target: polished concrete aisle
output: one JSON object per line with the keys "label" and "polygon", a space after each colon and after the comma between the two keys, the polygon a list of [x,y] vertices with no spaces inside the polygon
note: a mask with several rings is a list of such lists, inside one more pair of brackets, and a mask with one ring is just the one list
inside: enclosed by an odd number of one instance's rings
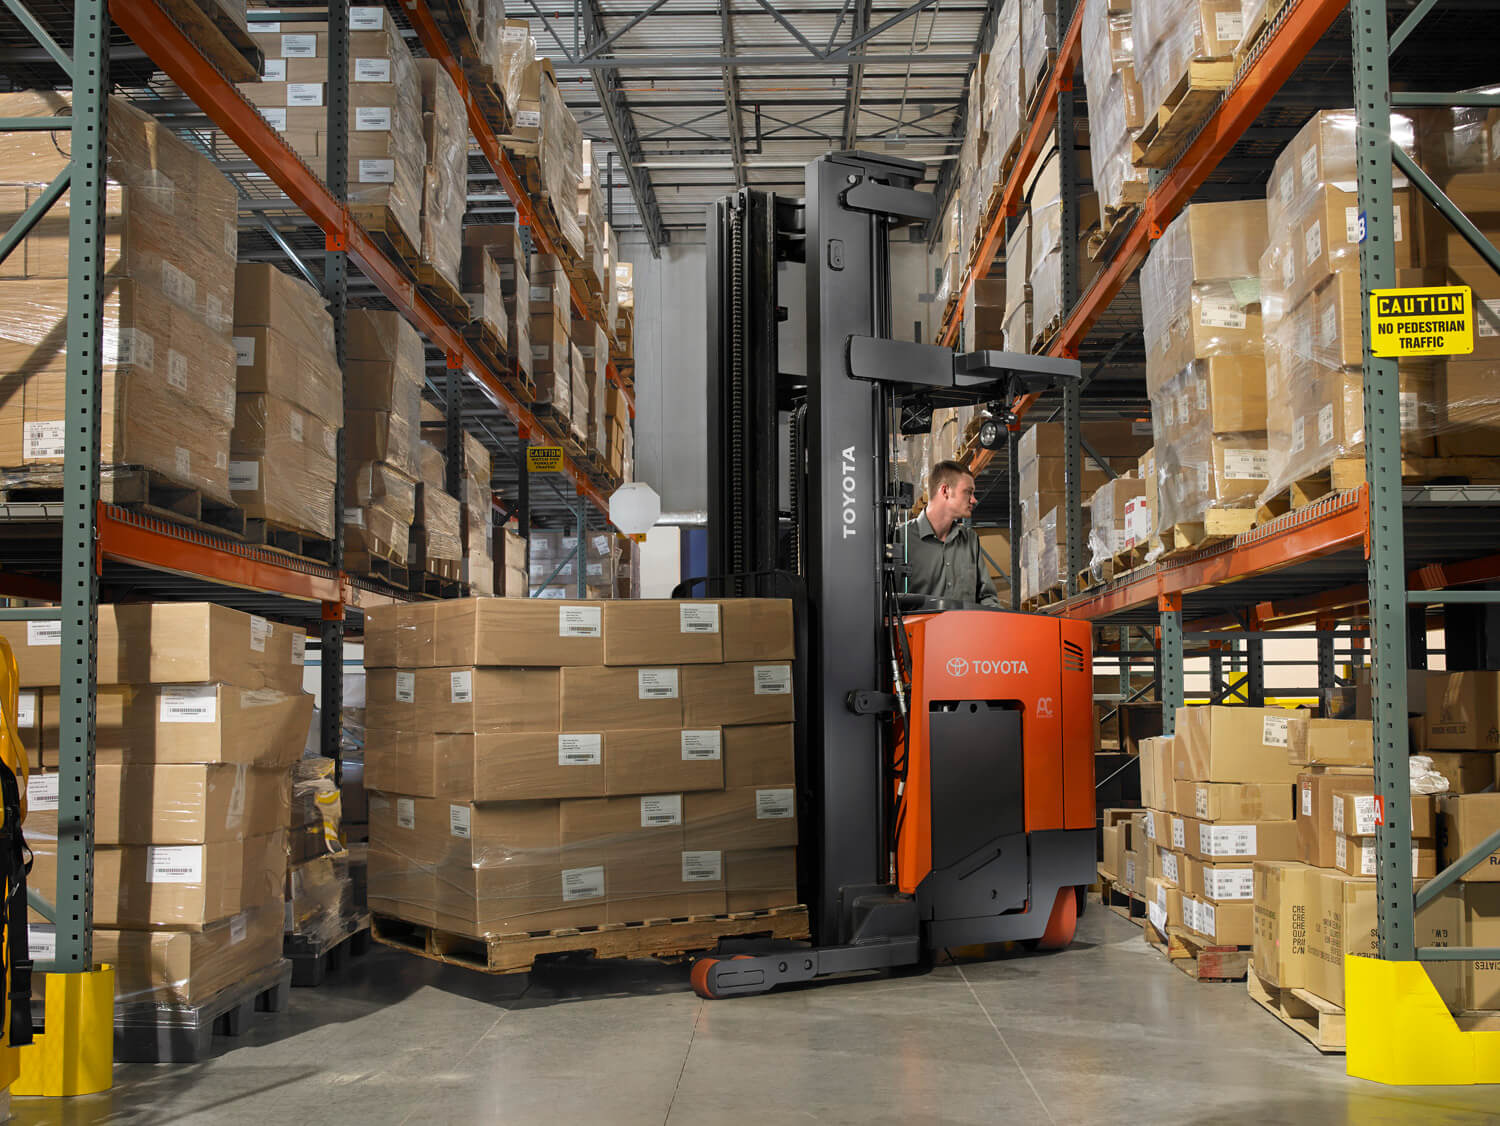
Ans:
{"label": "polished concrete aisle", "polygon": [[487,978],[377,948],[336,984],[295,992],[290,1013],[259,1017],[253,1033],[213,1060],[196,1066],[120,1067],[112,1094],[62,1104],[16,1099],[16,1122],[231,1126],[509,1123],[702,1126],[751,1123],[966,1124],[1169,1124],[1268,1123],[1359,1124],[1500,1122],[1500,1089],[1389,1090],[1345,1077],[1342,1057],[1325,1057],[1249,1002],[1242,985],[1197,985],[1143,945],[1140,929],[1095,906],[1081,920],[1079,941],[1064,953],[940,968],[925,976],[824,985],[729,1002],[703,1003],[687,989],[685,969],[650,965],[553,967],[529,981]]}

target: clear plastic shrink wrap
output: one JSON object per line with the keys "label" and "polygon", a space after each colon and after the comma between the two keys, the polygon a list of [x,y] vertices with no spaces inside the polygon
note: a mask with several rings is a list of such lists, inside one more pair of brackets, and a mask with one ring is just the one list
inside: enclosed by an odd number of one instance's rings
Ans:
{"label": "clear plastic shrink wrap", "polygon": [[425,161],[420,250],[421,258],[455,287],[459,287],[463,216],[467,205],[467,164],[469,131],[465,107],[453,81],[435,60],[423,59],[415,61],[421,78]]}
{"label": "clear plastic shrink wrap", "polygon": [[[280,959],[291,786],[291,773],[312,715],[312,698],[301,690],[304,635],[300,631],[218,606],[200,603],[100,607],[98,721],[96,744],[93,901],[96,948],[116,966],[116,1001],[187,1004],[200,1000]],[[35,857],[31,877],[39,887],[53,886],[57,877],[57,647],[16,622],[2,630],[17,652],[21,681],[38,694],[42,718],[28,788],[27,839]],[[33,912],[29,926],[34,956],[43,960],[56,932]]]}
{"label": "clear plastic shrink wrap", "polygon": [[[138,466],[220,502],[229,502],[229,434],[235,415],[235,354],[231,339],[237,211],[235,190],[213,165],[154,119],[119,99],[110,99],[104,215],[103,262],[101,461],[106,479],[120,466]],[[0,400],[0,465],[40,483],[60,482],[64,432],[69,250],[69,196],[64,194],[0,267],[0,374],[7,388]],[[0,134],[0,221],[11,226],[69,164],[70,130]],[[0,93],[0,114],[11,117],[67,117],[71,105],[67,92]]]}
{"label": "clear plastic shrink wrap", "polygon": [[[1265,313],[1269,481],[1264,495],[1275,497],[1297,480],[1323,473],[1339,458],[1362,458],[1364,433],[1362,304],[1359,268],[1360,222],[1355,180],[1355,117],[1351,110],[1319,112],[1277,158],[1267,190],[1267,207],[1272,240],[1261,259],[1260,274]],[[1439,428],[1441,362],[1417,358],[1399,363],[1402,451],[1411,457],[1433,453],[1433,435]],[[1395,232],[1393,251],[1398,287],[1442,283],[1441,273],[1423,270],[1414,189],[1398,178],[1393,193]],[[1410,153],[1415,150],[1412,119],[1396,114],[1392,120],[1392,139]],[[1441,149],[1445,140],[1439,135],[1434,147]]]}
{"label": "clear plastic shrink wrap", "polygon": [[[416,63],[390,13],[379,5],[359,5],[350,11],[349,202],[360,212],[361,222],[385,222],[378,209],[388,208],[398,230],[415,247],[421,247],[421,221],[426,147],[423,134],[422,86]],[[328,33],[326,24],[299,22],[295,24],[250,24],[250,32],[267,59],[262,81],[241,84],[239,89],[311,168],[321,168],[326,152]]]}
{"label": "clear plastic shrink wrap", "polygon": [[[619,603],[625,614],[662,612],[674,626],[681,614],[721,623],[721,635],[694,634],[700,662],[667,668],[605,665],[606,603],[477,599],[444,606],[382,608],[368,618],[366,663],[369,668],[370,899],[373,910],[472,936],[759,909],[796,902],[792,664],[784,657],[729,663],[716,662],[735,634],[728,603]],[[767,612],[782,611],[788,628],[770,653],[791,642],[786,603],[765,599]],[[662,632],[643,620],[635,625],[638,639]]]}
{"label": "clear plastic shrink wrap", "polygon": [[1141,273],[1143,326],[1147,357],[1147,389],[1151,400],[1159,529],[1202,522],[1208,509],[1255,507],[1267,481],[1265,366],[1258,262],[1266,247],[1266,212],[1259,200],[1197,205],[1186,208],[1154,244]]}

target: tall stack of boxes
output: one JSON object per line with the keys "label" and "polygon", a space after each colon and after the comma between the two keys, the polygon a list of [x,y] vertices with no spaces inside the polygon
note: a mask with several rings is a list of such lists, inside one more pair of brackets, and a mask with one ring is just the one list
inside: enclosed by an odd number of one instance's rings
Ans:
{"label": "tall stack of boxes", "polygon": [[513,598],[530,598],[530,587],[527,542],[515,529],[513,523],[508,523],[496,533],[496,569],[498,588],[494,593]]}
{"label": "tall stack of boxes", "polygon": [[1092,170],[1104,220],[1109,221],[1145,198],[1146,180],[1144,170],[1136,170],[1132,160],[1132,144],[1144,121],[1145,107],[1134,63],[1134,37],[1132,5],[1117,0],[1085,0],[1081,29],[1082,64],[1089,97],[1089,138]]}
{"label": "tall stack of boxes", "polygon": [[[519,227],[507,224],[467,226],[463,229],[465,285],[471,292],[474,285],[485,285],[485,256],[492,260],[498,273],[500,299],[503,305],[502,313],[507,326],[508,347],[522,373],[529,379],[533,370],[531,349],[529,260],[523,245]],[[488,308],[488,289],[483,289],[487,299],[484,308]]]}
{"label": "tall stack of boxes", "polygon": [[[1355,116],[1351,109],[1317,113],[1278,157],[1267,189],[1266,212],[1273,238],[1261,261],[1260,280],[1266,323],[1267,426],[1269,445],[1269,496],[1325,469],[1339,457],[1364,457],[1363,342],[1359,254],[1361,235],[1356,193]],[[1432,454],[1436,373],[1432,360],[1404,359],[1399,363],[1401,445],[1405,455],[1423,456]],[[1398,287],[1430,284],[1418,248],[1420,224],[1414,190],[1402,180],[1394,190],[1396,238],[1391,248]],[[1392,138],[1409,153],[1415,152],[1411,118],[1392,115]]]}
{"label": "tall stack of boxes", "polygon": [[[1067,580],[1067,552],[1065,512],[1065,442],[1061,423],[1037,423],[1023,433],[1018,444],[1019,491],[1021,511],[1022,599],[1030,599]],[[1149,443],[1148,424],[1138,422],[1086,423],[1084,437],[1116,472],[1128,472]],[[1081,456],[1081,495],[1086,498],[1108,483],[1108,473],[1088,454]],[[1085,538],[1090,536],[1087,507],[1083,512]]]}
{"label": "tall stack of boxes", "polygon": [[577,216],[578,185],[581,178],[582,134],[576,119],[562,98],[550,60],[533,58],[521,71],[515,101],[511,102],[515,121],[510,140],[527,146],[527,154],[538,163],[543,201],[551,211],[564,245],[558,249],[576,260],[582,260],[585,251],[583,230]]}
{"label": "tall stack of boxes", "polygon": [[634,283],[633,264],[629,262],[618,262],[615,266],[614,281],[616,292],[615,298],[617,311],[614,322],[614,336],[622,351],[628,354],[633,354],[634,298]]}
{"label": "tall stack of boxes", "polygon": [[414,522],[410,530],[409,562],[413,570],[447,578],[457,578],[464,554],[462,517],[459,499],[446,491],[447,468],[443,452],[423,439],[419,447],[420,477],[416,486],[416,504]]}
{"label": "tall stack of boxes", "polygon": [[241,264],[236,269],[234,320],[237,381],[236,416],[230,444],[229,482],[233,498],[249,518],[326,540],[334,538],[337,433],[343,422],[343,382],[335,351],[332,321],[312,287],[268,264]]}
{"label": "tall stack of boxes", "polygon": [[[358,209],[387,209],[392,220],[414,249],[422,247],[422,212],[426,150],[423,132],[422,82],[414,60],[390,14],[382,5],[352,6],[349,17],[349,202]],[[328,47],[327,23],[302,21],[250,24],[250,32],[266,59],[262,81],[241,84],[239,89],[308,165],[319,168],[326,154]]]}
{"label": "tall stack of boxes", "polygon": [[1259,278],[1261,258],[1267,247],[1266,210],[1257,199],[1243,202],[1196,204],[1184,209],[1152,247],[1141,273],[1142,314],[1147,361],[1147,390],[1152,404],[1155,470],[1158,487],[1158,523],[1163,536],[1176,525],[1205,524],[1212,509],[1255,509],[1268,480],[1266,381]]}
{"label": "tall stack of boxes", "polygon": [[571,418],[573,385],[571,355],[571,287],[562,263],[554,256],[540,253],[532,256],[529,269],[529,304],[530,310],[531,372],[535,387],[535,402],[548,405],[556,417],[565,421]]}
{"label": "tall stack of boxes", "polygon": [[1117,477],[1098,487],[1088,501],[1090,563],[1096,574],[1102,574],[1101,568],[1105,563],[1143,541],[1144,537],[1137,538],[1141,523],[1137,515],[1146,494],[1146,483],[1136,475]]}
{"label": "tall stack of boxes", "polygon": [[1245,31],[1241,0],[1143,0],[1131,5],[1133,20],[1133,55],[1147,116],[1152,118],[1189,72],[1190,63],[1197,59],[1232,59]]}
{"label": "tall stack of boxes", "polygon": [[493,521],[492,460],[490,453],[477,438],[466,432],[463,437],[463,462],[460,479],[460,499],[462,507],[464,566],[463,580],[474,595],[492,595],[496,593]]}
{"label": "tall stack of boxes", "polygon": [[455,84],[436,60],[420,59],[415,61],[421,81],[423,116],[424,157],[420,259],[455,288],[459,289],[463,217],[467,206],[468,126],[465,107]]}
{"label": "tall stack of boxes", "polygon": [[796,816],[791,605],[778,599],[707,602],[550,602],[481,599],[374,610],[367,617],[368,712],[367,777],[371,789],[370,902],[375,911],[465,935],[478,936],[759,909],[796,902]]}
{"label": "tall stack of boxes", "polygon": [[[274,964],[281,958],[291,767],[301,755],[312,712],[312,698],[302,692],[304,636],[299,631],[220,606],[203,604],[100,606],[94,825],[94,950],[97,959],[115,964],[117,1001],[192,1006]],[[57,880],[59,630],[55,621],[0,624],[17,658],[20,682],[38,695],[40,723],[28,786],[27,840],[35,856],[30,883],[51,899]],[[32,958],[47,961],[56,933],[34,912],[30,923]]]}
{"label": "tall stack of boxes", "polygon": [[[530,534],[529,566],[530,584],[536,598],[571,599],[578,594],[578,539],[574,533],[533,529]],[[613,536],[607,532],[592,532],[585,536],[582,546],[585,588],[591,599],[611,598],[614,578]]]}
{"label": "tall stack of boxes", "polygon": [[605,416],[608,435],[607,459],[608,467],[618,480],[629,482],[634,479],[633,434],[633,424],[624,392],[616,386],[607,386],[605,394]]}
{"label": "tall stack of boxes", "polygon": [[344,502],[345,555],[358,568],[361,556],[374,556],[403,565],[407,559],[410,529],[416,518],[416,483],[421,471],[420,460],[421,392],[426,364],[421,337],[398,313],[356,309],[349,314],[346,410],[346,488]]}
{"label": "tall stack of boxes", "polygon": [[601,173],[592,150],[592,143],[588,138],[581,141],[580,173],[576,199],[576,215],[583,234],[583,261],[589,272],[597,282],[598,291],[603,293],[611,276],[605,271],[608,254],[604,195]]}
{"label": "tall stack of boxes", "polygon": [[[110,102],[103,229],[102,364],[101,465],[132,465],[219,502],[231,501],[229,473],[230,432],[235,420],[235,350],[232,342],[237,212],[235,190],[213,165],[155,120],[117,98]],[[0,413],[0,465],[49,484],[54,470],[59,480],[64,450],[68,280],[70,275],[68,198],[65,194],[32,228],[0,268],[0,362],[10,386]],[[69,164],[70,130],[0,134],[0,220],[12,225]],[[0,112],[9,117],[68,117],[71,102],[66,92],[0,94]]]}
{"label": "tall stack of boxes", "polygon": [[[572,325],[573,342],[579,362],[579,370],[574,373],[573,385],[575,408],[573,422],[582,424],[582,442],[586,449],[602,458],[607,456],[608,441],[606,411],[607,368],[610,360],[609,340],[604,328],[575,316]],[[575,434],[581,428],[575,424]]]}
{"label": "tall stack of boxes", "polygon": [[463,232],[464,244],[461,249],[460,284],[462,295],[470,310],[471,323],[476,322],[493,335],[495,343],[508,352],[511,331],[500,262],[490,248],[481,242],[470,242],[471,234],[488,228],[472,227]]}

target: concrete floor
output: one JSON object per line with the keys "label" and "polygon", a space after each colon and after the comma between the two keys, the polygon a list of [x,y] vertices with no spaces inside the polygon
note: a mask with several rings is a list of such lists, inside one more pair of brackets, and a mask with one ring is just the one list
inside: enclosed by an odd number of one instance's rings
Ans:
{"label": "concrete floor", "polygon": [[1067,952],[940,968],[924,976],[823,985],[728,1002],[703,1003],[687,988],[686,970],[641,963],[626,967],[556,966],[526,979],[492,979],[379,948],[321,990],[295,990],[289,1013],[258,1018],[252,1033],[209,1061],[195,1066],[120,1066],[113,1093],[66,1103],[17,1098],[12,1107],[18,1123],[120,1123],[182,1126],[513,1123],[700,1126],[747,1123],[971,1124],[1272,1123],[1359,1124],[1500,1123],[1500,1089],[1387,1089],[1345,1077],[1342,1056],[1324,1057],[1251,1003],[1242,985],[1197,985],[1144,946],[1140,929],[1095,906],[1081,920],[1078,942]]}

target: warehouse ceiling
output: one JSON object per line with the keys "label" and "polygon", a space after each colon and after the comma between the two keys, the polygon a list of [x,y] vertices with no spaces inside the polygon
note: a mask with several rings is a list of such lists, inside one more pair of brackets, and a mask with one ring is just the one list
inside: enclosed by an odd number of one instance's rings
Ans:
{"label": "warehouse ceiling", "polygon": [[652,243],[671,238],[671,230],[703,226],[705,205],[740,186],[801,195],[804,165],[831,150],[859,148],[927,163],[931,183],[958,156],[967,84],[984,35],[990,5],[974,0],[808,0],[792,5],[746,0],[710,5],[698,0],[580,0],[575,4],[509,0],[507,15],[529,20],[539,53],[551,59],[565,97],[587,134],[614,154],[614,223],[623,228],[644,226]]}

